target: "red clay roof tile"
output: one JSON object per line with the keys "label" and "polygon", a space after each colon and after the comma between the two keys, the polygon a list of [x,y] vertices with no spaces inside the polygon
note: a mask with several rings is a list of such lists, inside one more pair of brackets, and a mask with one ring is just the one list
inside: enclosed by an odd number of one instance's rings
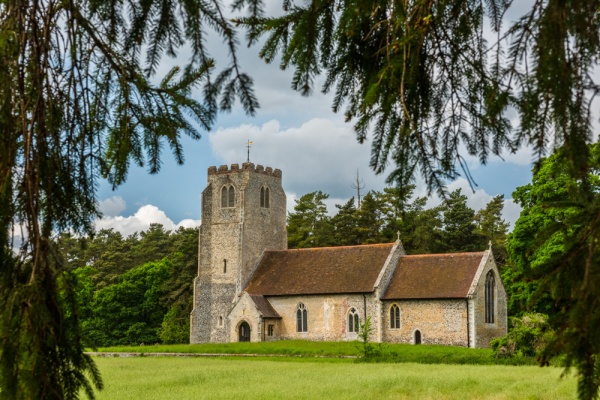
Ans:
{"label": "red clay roof tile", "polygon": [[382,298],[387,300],[398,299],[422,299],[445,298],[466,298],[469,289],[483,256],[485,252],[475,252],[471,253],[458,253],[423,255],[413,255],[400,257],[398,264],[385,293]]}
{"label": "red clay roof tile", "polygon": [[267,296],[309,294],[364,293],[372,292],[378,276],[395,243],[371,245],[332,247],[275,251],[266,251],[260,263],[247,286],[246,291],[252,295],[263,295]]}

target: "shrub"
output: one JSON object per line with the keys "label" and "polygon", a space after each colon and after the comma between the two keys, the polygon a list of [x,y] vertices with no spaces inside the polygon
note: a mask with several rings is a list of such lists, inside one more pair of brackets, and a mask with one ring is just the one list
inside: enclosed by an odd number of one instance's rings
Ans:
{"label": "shrub", "polygon": [[511,328],[506,336],[494,339],[490,342],[496,358],[501,358],[518,356],[535,357],[539,356],[551,339],[553,335],[553,331],[549,327],[547,315],[539,313],[526,313],[521,317],[515,317],[511,318]]}

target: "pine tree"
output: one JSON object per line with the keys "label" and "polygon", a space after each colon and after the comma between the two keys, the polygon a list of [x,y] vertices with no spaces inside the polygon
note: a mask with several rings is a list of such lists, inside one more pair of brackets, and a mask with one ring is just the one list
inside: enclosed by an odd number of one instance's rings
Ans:
{"label": "pine tree", "polygon": [[497,195],[482,209],[475,214],[475,221],[478,233],[481,239],[481,247],[485,246],[490,242],[492,246],[494,255],[496,259],[496,263],[501,267],[505,264],[507,258],[506,241],[509,225],[502,218],[502,213],[504,206],[504,195]]}
{"label": "pine tree", "polygon": [[320,191],[316,191],[303,195],[297,200],[294,208],[294,212],[289,214],[287,223],[288,239],[288,248],[294,248],[321,247],[331,245],[334,229],[327,214],[327,208],[323,201],[330,196]]}
{"label": "pine tree", "polygon": [[331,223],[334,230],[334,245],[355,245],[360,244],[357,221],[357,211],[355,205],[355,200],[353,196],[343,205],[335,205],[338,210],[336,215],[331,218]]}
{"label": "pine tree", "polygon": [[476,228],[474,218],[476,213],[466,205],[467,197],[461,193],[461,189],[457,189],[449,194],[445,202],[442,207],[443,221],[443,227],[442,246],[444,252],[459,252],[481,250],[478,246],[479,242],[476,233]]}
{"label": "pine tree", "polygon": [[[0,162],[0,381],[3,399],[77,399],[82,391],[94,398],[93,386],[102,387],[99,374],[91,358],[83,353],[74,288],[74,278],[51,237],[62,232],[91,233],[91,222],[97,214],[96,189],[99,177],[104,177],[115,187],[125,182],[129,165],[147,166],[151,174],[160,170],[162,150],[168,146],[178,163],[184,162],[180,135],[201,138],[196,126],[206,129],[210,127],[218,107],[229,110],[238,96],[246,112],[252,114],[257,106],[250,78],[242,72],[236,58],[236,38],[233,24],[224,17],[221,3],[217,0],[201,1],[151,0],[142,2],[35,0],[6,0],[0,2]],[[223,39],[229,51],[231,63],[225,70],[211,77],[214,64],[205,47],[207,28],[215,30]],[[155,72],[163,55],[174,56],[184,44],[189,51],[189,65],[173,68],[154,86]],[[201,85],[206,89],[203,102],[191,97],[192,89]],[[13,232],[24,231],[22,244],[15,243]]]}

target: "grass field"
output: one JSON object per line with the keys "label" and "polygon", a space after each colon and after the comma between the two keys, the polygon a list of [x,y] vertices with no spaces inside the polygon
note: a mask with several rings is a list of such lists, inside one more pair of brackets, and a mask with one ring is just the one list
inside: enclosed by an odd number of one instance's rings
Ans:
{"label": "grass field", "polygon": [[451,365],[404,363],[387,363],[367,364],[345,359],[327,359],[278,357],[274,358],[213,358],[138,357],[134,358],[95,358],[103,377],[106,389],[98,393],[98,400],[119,399],[144,400],[229,399],[467,399],[575,399],[575,381],[574,377],[560,378],[561,369],[551,367],[488,365]]}
{"label": "grass field", "polygon": [[[271,354],[295,356],[356,356],[360,354],[361,345],[357,342],[323,342],[292,340],[283,340],[271,342],[213,344],[138,346],[100,348],[98,351],[109,352],[132,352],[149,353],[153,352],[180,353],[248,354]],[[382,354],[376,361],[391,362],[412,362],[432,364],[468,364],[491,365],[535,365],[535,360],[527,358],[496,359],[490,349],[469,349],[460,347],[442,346],[418,346],[403,344],[385,344],[381,346]]]}

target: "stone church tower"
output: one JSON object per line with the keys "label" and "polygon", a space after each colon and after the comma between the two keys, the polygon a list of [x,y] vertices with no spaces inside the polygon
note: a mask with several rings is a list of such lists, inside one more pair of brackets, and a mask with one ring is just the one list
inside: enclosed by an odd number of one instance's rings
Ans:
{"label": "stone church tower", "polygon": [[287,250],[286,216],[286,196],[282,186],[282,174],[280,170],[244,162],[241,168],[236,164],[208,168],[208,184],[202,194],[202,205],[199,247],[199,264],[198,275],[194,282],[194,302],[191,316],[190,343],[219,342],[227,342],[229,338],[228,315],[258,262],[264,250]]}

